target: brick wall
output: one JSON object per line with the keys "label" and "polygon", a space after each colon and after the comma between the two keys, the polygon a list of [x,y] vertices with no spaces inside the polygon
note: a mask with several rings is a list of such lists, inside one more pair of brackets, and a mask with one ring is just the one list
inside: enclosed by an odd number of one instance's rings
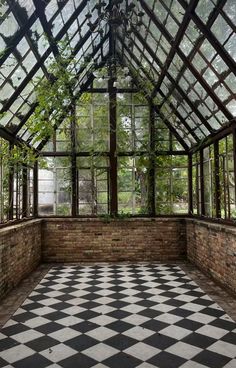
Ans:
{"label": "brick wall", "polygon": [[197,220],[186,219],[187,245],[188,243],[187,251],[189,260],[198,266],[201,270],[209,275],[225,287],[229,288],[236,294],[236,227],[232,227],[227,225],[223,225]]}
{"label": "brick wall", "polygon": [[141,219],[134,219],[112,220],[108,223],[99,219],[52,219],[34,220],[0,229],[0,298],[13,288],[39,264],[42,252],[43,261],[50,262],[101,262],[138,261],[160,261],[164,262],[173,261],[185,258],[187,248],[187,255],[189,260],[216,280],[236,293],[236,227],[211,223],[194,219],[167,218],[151,219],[145,218]]}
{"label": "brick wall", "polygon": [[16,225],[14,225],[0,229],[0,298],[5,295],[14,287],[26,276],[34,269],[35,269],[40,262],[41,258],[41,220],[32,220]]}
{"label": "brick wall", "polygon": [[109,223],[99,219],[44,219],[42,225],[42,240],[43,260],[47,262],[107,262],[130,261],[169,261],[184,258],[186,254],[186,244],[185,219],[141,219],[133,219],[111,220]]}

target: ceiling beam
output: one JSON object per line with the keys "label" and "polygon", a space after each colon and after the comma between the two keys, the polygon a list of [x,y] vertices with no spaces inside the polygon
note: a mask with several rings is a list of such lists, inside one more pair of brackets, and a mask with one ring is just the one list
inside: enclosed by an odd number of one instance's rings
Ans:
{"label": "ceiling beam", "polygon": [[[191,17],[194,22],[199,30],[202,32],[224,61],[232,72],[236,75],[236,63],[232,58],[226,51],[222,45],[220,43],[215,36],[211,31],[203,22],[194,11],[192,14],[191,12]],[[178,0],[183,8],[186,10],[188,6],[187,2],[184,0]]]}
{"label": "ceiling beam", "polygon": [[[197,116],[201,122],[208,130],[211,133],[213,130],[207,121],[189,98],[187,95],[177,83],[176,88],[178,92],[182,97],[184,101],[186,101],[192,110]],[[155,53],[152,49],[146,42],[140,34],[135,30],[134,31],[134,32],[136,36],[139,40],[143,46],[148,52],[154,61],[161,67],[160,61],[159,60]],[[169,73],[168,71],[165,71],[165,75],[167,76],[171,83],[175,83],[174,79],[173,78]]]}
{"label": "ceiling beam", "polygon": [[57,44],[53,36],[51,27],[48,22],[45,13],[45,9],[47,4],[46,4],[44,0],[33,0],[34,6],[35,4],[36,11],[43,28],[45,35],[46,35],[50,46],[55,58],[59,55],[59,50],[57,46]]}
{"label": "ceiling beam", "polygon": [[[36,101],[32,106],[28,113],[24,116],[21,122],[17,128],[14,132],[15,136],[19,132],[25,123],[33,113],[38,105],[38,104]],[[104,42],[108,39],[108,34],[106,34],[101,41],[94,49],[92,54],[91,57],[94,57],[102,46]],[[82,41],[83,42],[79,41],[74,50],[75,55],[78,51],[81,46],[82,48],[82,46],[87,39],[87,38],[86,34]],[[85,66],[78,72],[77,77],[78,77],[80,73],[82,73],[85,68]]]}
{"label": "ceiling beam", "polygon": [[161,72],[161,74],[158,80],[152,95],[154,98],[161,85],[165,77],[167,71],[172,62],[176,52],[177,47],[179,46],[181,42],[191,19],[191,14],[195,9],[199,1],[197,0],[191,0],[187,8],[182,21],[177,32],[175,39],[173,40],[171,48]]}
{"label": "ceiling beam", "polygon": [[[19,30],[15,35],[11,41],[10,45],[8,46],[7,44],[7,47],[1,55],[0,60],[0,67],[5,62],[8,57],[13,51],[25,35],[29,30],[33,24],[34,24],[37,19],[37,13],[35,10],[34,12],[30,17],[28,21],[22,25]],[[59,8],[58,12],[65,6],[68,1],[69,0],[65,0],[60,2],[60,10]],[[55,16],[57,13],[56,11]],[[12,0],[7,0],[10,1]]]}
{"label": "ceiling beam", "polygon": [[[117,93],[136,93],[140,92],[140,90],[136,88],[118,88],[116,89]],[[88,89],[85,91],[88,93],[108,93],[108,89],[106,88],[94,88],[92,87]]]}
{"label": "ceiling beam", "polygon": [[[25,21],[22,17],[20,12],[16,11],[18,10],[15,6],[14,2],[16,1],[14,0],[7,0],[7,2],[10,8],[20,27],[20,29],[22,28],[25,22]],[[24,35],[30,47],[30,49],[33,53],[38,63],[39,62],[41,57],[32,40],[30,34],[30,29],[27,29]],[[26,69],[23,65],[21,61],[23,60],[19,59],[19,52],[15,52],[16,46],[12,51],[13,54],[17,60],[19,64],[24,70],[27,76],[28,71]],[[43,64],[41,67],[45,75],[48,76],[47,70]]]}
{"label": "ceiling beam", "polygon": [[[19,124],[14,132],[16,134],[18,133],[24,124],[28,119],[30,116],[35,110],[35,109],[37,106],[38,105],[37,102],[33,104],[30,110],[22,120],[20,124]],[[87,40],[87,37],[86,37],[82,40],[84,40],[81,44],[80,40],[75,47],[73,54],[74,53],[75,55]],[[98,48],[102,46],[103,43],[107,40],[108,36],[108,35],[109,34],[105,35],[101,42],[100,41],[99,46],[95,47],[95,55],[97,52]],[[83,68],[82,72],[84,70]]]}
{"label": "ceiling beam", "polygon": [[201,142],[201,145],[194,145],[190,150],[191,153],[195,153],[196,152],[200,150],[198,149],[202,149],[207,147],[214,143],[216,141],[218,141],[233,133],[233,130],[236,126],[236,118],[232,119],[234,120],[228,122],[225,126],[220,129],[215,133],[211,135]]}
{"label": "ceiling beam", "polygon": [[22,146],[23,144],[29,147],[30,148],[32,148],[32,146],[26,142],[24,141],[20,138],[15,136],[3,127],[0,127],[0,137],[6,140],[12,144],[13,145],[15,145]]}
{"label": "ceiling beam", "polygon": [[[212,28],[211,27],[219,14],[220,11],[223,7],[227,1],[228,0],[221,0],[217,7],[214,7],[212,11],[206,24],[207,29],[208,28]],[[205,39],[205,38],[204,34],[200,35],[198,39],[197,39],[193,48],[188,56],[189,61],[192,62],[193,59],[196,54],[202,45]],[[175,80],[175,84],[171,86],[170,90],[166,97],[167,100],[170,97],[172,93],[175,88],[176,84],[178,84],[181,78],[185,72],[187,68],[187,67],[183,62],[183,65],[180,70],[176,79]],[[166,99],[164,99],[162,103],[164,103]]]}
{"label": "ceiling beam", "polygon": [[[52,50],[51,49],[51,45],[45,52],[41,58],[39,62],[37,62],[28,74],[27,76],[18,87],[13,94],[7,101],[5,105],[3,107],[0,112],[0,114],[8,110],[14,101],[15,101],[22,91],[26,86],[33,78],[36,73],[42,65],[49,55]],[[57,42],[61,40],[65,33],[70,27],[73,22],[83,9],[85,6],[87,2],[87,0],[83,0],[81,3],[69,19],[55,38],[55,42]],[[85,35],[78,43],[78,47],[82,47],[83,45],[87,40],[91,34],[92,33],[89,29]]]}
{"label": "ceiling beam", "polygon": [[[224,113],[228,120],[232,120],[233,116],[227,109],[218,97],[210,87],[201,75],[190,62],[189,60],[181,50],[178,46],[176,49],[177,53],[179,56],[189,69],[208,94],[213,100],[221,111]],[[169,33],[165,27],[158,19],[144,0],[140,0],[143,9],[147,15],[151,18],[155,25],[167,40],[171,45],[172,36]]]}

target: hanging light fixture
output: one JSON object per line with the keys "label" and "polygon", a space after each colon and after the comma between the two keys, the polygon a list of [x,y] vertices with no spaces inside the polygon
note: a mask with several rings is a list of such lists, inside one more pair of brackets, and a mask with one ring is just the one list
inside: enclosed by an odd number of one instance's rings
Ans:
{"label": "hanging light fixture", "polygon": [[[107,2],[99,0],[99,2],[92,8],[97,10],[98,16],[95,22],[92,22],[93,14],[90,12],[86,14],[87,24],[92,33],[98,33],[102,36],[107,30],[107,27],[115,36],[118,31],[122,38],[128,38],[128,44],[131,45],[132,41],[131,35],[134,27],[138,32],[144,24],[142,20],[144,13],[137,8],[134,3],[122,0],[111,0],[108,5]],[[113,86],[116,87],[123,83],[129,84],[132,80],[132,78],[129,74],[129,69],[118,67],[119,63],[115,49],[113,49],[112,54],[104,67],[100,72],[94,73],[98,83],[101,83],[105,80],[114,79]]]}
{"label": "hanging light fixture", "polygon": [[87,24],[92,32],[97,32],[103,35],[106,24],[110,26],[113,30],[120,27],[126,37],[130,37],[133,27],[139,32],[143,24],[142,19],[145,13],[136,8],[135,4],[132,1],[128,3],[123,7],[124,0],[111,0],[111,3],[108,4],[104,1],[99,1],[94,7],[98,13],[98,17],[94,24],[92,21],[93,16],[91,12],[87,13],[85,16],[87,20]]}
{"label": "hanging light fixture", "polygon": [[[107,80],[113,79],[113,86],[117,88],[118,87],[124,83],[129,85],[132,81],[132,78],[129,73],[129,69],[125,67],[125,68],[120,67],[115,64],[110,64],[115,62],[114,61],[108,60],[106,64],[103,68],[99,70],[95,70],[93,73],[96,78],[97,82],[102,84],[105,81],[109,81]],[[113,65],[115,70],[113,72]]]}

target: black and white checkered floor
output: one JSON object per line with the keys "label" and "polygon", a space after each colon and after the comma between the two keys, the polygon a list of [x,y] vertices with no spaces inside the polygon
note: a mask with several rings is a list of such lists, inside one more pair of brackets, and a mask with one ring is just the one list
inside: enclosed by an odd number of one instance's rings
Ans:
{"label": "black and white checkered floor", "polygon": [[165,368],[222,368],[236,368],[236,325],[230,317],[201,290],[178,266],[165,264],[131,265],[121,265],[73,266],[60,266],[52,268],[0,332],[0,367],[33,368],[49,367],[54,368],[86,368],[90,367],[103,368],[150,368],[154,367]]}

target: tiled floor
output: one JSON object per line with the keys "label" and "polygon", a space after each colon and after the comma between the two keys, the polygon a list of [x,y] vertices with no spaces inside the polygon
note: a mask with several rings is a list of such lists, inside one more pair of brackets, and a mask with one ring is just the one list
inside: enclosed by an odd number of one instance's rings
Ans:
{"label": "tiled floor", "polygon": [[157,367],[162,368],[223,368],[236,368],[236,323],[191,280],[178,265],[131,265],[122,265],[74,266],[59,266],[51,269],[0,332],[0,367],[69,368],[85,368],[89,367],[104,368],[132,368],[136,367],[145,368]]}

